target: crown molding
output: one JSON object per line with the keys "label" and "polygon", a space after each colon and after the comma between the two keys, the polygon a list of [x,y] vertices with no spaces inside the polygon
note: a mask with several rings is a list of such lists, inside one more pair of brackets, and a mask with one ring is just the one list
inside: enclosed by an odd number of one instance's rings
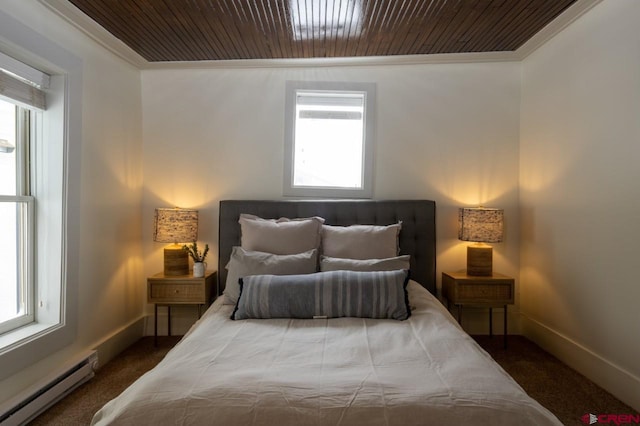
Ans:
{"label": "crown molding", "polygon": [[329,67],[378,66],[382,65],[393,66],[428,64],[500,62],[520,61],[514,52],[489,52],[485,53],[465,53],[443,54],[354,57],[281,59],[216,60],[206,61],[158,62],[149,62],[144,69],[150,70],[157,69],[204,69],[227,68],[300,68],[309,67],[314,68]]}
{"label": "crown molding", "polygon": [[475,63],[492,62],[520,62],[596,5],[603,0],[579,0],[561,14],[515,51],[501,52],[461,53],[364,57],[325,58],[275,59],[213,60],[207,61],[149,62],[86,15],[67,0],[37,0],[42,4],[106,49],[112,53],[140,70],[179,69],[258,68],[344,67],[357,66],[394,66],[428,64]]}
{"label": "crown molding", "polygon": [[148,61],[89,17],[67,0],[37,0],[47,8],[59,16],[110,52],[137,68],[144,69],[149,63]]}
{"label": "crown molding", "polygon": [[570,7],[552,21],[515,51],[516,56],[519,60],[523,60],[542,46],[567,27],[586,13],[603,0],[578,0]]}

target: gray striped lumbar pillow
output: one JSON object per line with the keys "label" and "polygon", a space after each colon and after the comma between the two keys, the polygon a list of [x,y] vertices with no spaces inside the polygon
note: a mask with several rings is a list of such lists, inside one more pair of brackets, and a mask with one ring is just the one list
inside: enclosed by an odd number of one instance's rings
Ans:
{"label": "gray striped lumbar pillow", "polygon": [[305,319],[320,318],[354,317],[405,320],[411,315],[406,287],[409,279],[409,270],[403,270],[366,272],[341,270],[311,274],[282,276],[270,275],[260,275],[248,276],[241,279],[241,292],[231,319],[268,318],[301,318]]}

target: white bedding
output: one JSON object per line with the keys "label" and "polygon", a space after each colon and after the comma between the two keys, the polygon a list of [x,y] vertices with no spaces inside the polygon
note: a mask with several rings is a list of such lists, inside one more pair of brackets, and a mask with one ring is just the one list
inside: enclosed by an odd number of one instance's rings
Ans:
{"label": "white bedding", "polygon": [[99,411],[92,420],[95,425],[296,425],[422,425],[429,424],[544,425],[561,424],[552,414],[531,398],[462,330],[439,302],[416,282],[408,285],[412,316],[405,321],[348,318],[303,320],[253,320],[233,321],[229,319],[233,306],[222,304],[222,297],[217,300],[198,323],[156,368],[147,373]]}

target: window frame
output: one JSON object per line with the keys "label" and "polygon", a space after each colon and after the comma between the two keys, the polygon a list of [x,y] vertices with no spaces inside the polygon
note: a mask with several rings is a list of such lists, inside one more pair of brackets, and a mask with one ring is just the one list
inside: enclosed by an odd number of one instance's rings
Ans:
{"label": "window frame", "polygon": [[19,292],[22,293],[24,312],[19,316],[0,322],[0,335],[33,322],[35,318],[35,304],[34,300],[35,290],[34,276],[35,272],[35,262],[34,255],[35,241],[34,237],[35,225],[35,200],[30,191],[31,171],[30,166],[33,162],[30,154],[32,141],[31,116],[37,112],[24,107],[12,100],[2,99],[6,102],[13,104],[16,110],[16,195],[0,195],[0,203],[15,203],[16,207],[21,204],[24,210],[17,220],[26,222],[19,229],[19,242],[17,248],[20,273],[17,278],[21,280]]}
{"label": "window frame", "polygon": [[[305,197],[344,198],[373,198],[374,162],[375,130],[375,113],[376,83],[348,82],[291,81],[287,81],[285,93],[285,122],[283,192],[284,196]],[[297,96],[298,91],[345,93],[360,93],[364,94],[362,177],[362,188],[321,187],[311,186],[295,186],[293,182],[295,161],[295,135]]]}

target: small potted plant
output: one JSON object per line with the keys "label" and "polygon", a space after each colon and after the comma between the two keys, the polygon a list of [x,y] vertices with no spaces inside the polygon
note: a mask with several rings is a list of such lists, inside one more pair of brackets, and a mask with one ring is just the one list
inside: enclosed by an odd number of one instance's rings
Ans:
{"label": "small potted plant", "polygon": [[198,247],[197,242],[194,241],[191,245],[184,245],[183,248],[190,255],[194,262],[193,271],[193,277],[204,277],[206,268],[205,260],[209,250],[208,244],[206,244],[203,252],[199,251]]}

